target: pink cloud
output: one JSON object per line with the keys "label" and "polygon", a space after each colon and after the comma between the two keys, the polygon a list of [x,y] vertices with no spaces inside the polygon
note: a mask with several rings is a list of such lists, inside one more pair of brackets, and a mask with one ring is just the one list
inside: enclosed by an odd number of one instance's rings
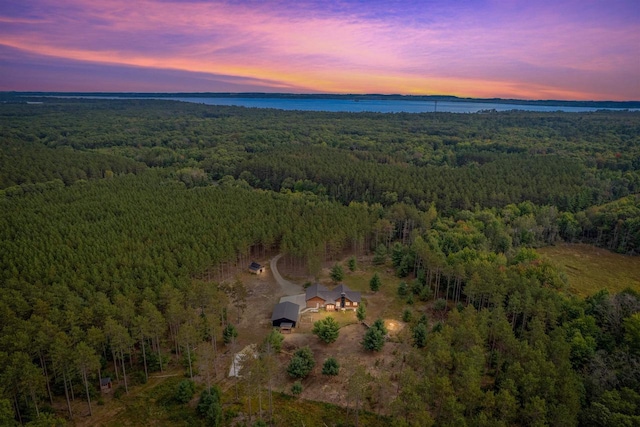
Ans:
{"label": "pink cloud", "polygon": [[276,87],[295,88],[299,91],[409,93],[442,93],[469,96],[497,96],[530,98],[621,99],[640,99],[640,31],[622,18],[597,21],[594,12],[580,12],[576,5],[557,7],[548,2],[540,9],[517,2],[495,2],[483,9],[452,9],[440,4],[422,8],[422,3],[414,3],[411,16],[395,10],[390,16],[349,6],[339,13],[315,7],[313,3],[203,2],[110,0],[99,2],[87,0],[39,0],[38,8],[42,13],[33,12],[28,16],[9,16],[0,11],[0,44],[31,54],[89,63],[173,70],[269,80]]}

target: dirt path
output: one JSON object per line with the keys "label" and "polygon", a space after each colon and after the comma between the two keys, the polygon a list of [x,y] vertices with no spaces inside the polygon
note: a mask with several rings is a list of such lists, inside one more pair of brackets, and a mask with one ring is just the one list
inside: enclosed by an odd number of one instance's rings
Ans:
{"label": "dirt path", "polygon": [[296,295],[304,292],[303,287],[286,280],[281,276],[277,268],[277,263],[283,254],[279,254],[270,260],[270,267],[273,275],[275,279],[280,286],[282,290],[285,295]]}

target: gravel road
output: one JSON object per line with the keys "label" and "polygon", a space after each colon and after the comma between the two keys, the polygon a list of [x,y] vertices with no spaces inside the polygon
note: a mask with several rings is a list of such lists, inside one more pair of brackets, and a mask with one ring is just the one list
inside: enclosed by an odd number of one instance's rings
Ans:
{"label": "gravel road", "polygon": [[282,254],[279,254],[270,260],[270,267],[273,275],[283,291],[284,295],[296,295],[304,292],[303,287],[299,285],[286,280],[281,276],[278,270],[277,265],[278,260],[281,258]]}

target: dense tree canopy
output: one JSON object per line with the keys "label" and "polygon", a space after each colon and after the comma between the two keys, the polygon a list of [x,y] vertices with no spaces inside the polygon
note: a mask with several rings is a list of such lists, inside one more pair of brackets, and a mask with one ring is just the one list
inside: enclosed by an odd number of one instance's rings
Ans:
{"label": "dense tree canopy", "polygon": [[[46,401],[67,400],[68,418],[74,415],[70,400],[84,395],[90,407],[97,380],[105,369],[128,387],[166,365],[167,354],[187,352],[191,372],[191,349],[211,339],[213,359],[217,358],[216,339],[225,330],[236,330],[228,321],[228,304],[240,321],[245,302],[240,288],[216,283],[228,278],[255,253],[280,251],[315,275],[322,261],[335,260],[338,254],[370,254],[376,267],[392,269],[401,280],[396,298],[407,303],[430,304],[435,321],[427,323],[425,315],[406,308],[408,348],[402,354],[387,412],[410,425],[633,425],[639,418],[640,297],[635,289],[612,295],[604,291],[582,300],[566,295],[567,277],[548,260],[540,257],[534,248],[564,241],[592,243],[623,254],[640,255],[640,116],[635,112],[431,114],[326,113],[244,109],[148,100],[45,100],[43,105],[0,104],[0,413],[25,422],[36,419]],[[211,425],[220,425],[223,418],[220,393],[214,386],[202,394],[197,412]],[[299,349],[288,368],[290,376],[306,377],[316,363],[309,349]],[[367,331],[361,344],[368,350],[380,351],[387,337],[381,319]],[[359,403],[370,378],[362,372],[352,393]],[[262,365],[281,345],[281,335],[273,335]],[[344,268],[335,263],[334,281],[343,280]],[[264,377],[256,367],[250,381]],[[355,256],[347,264],[352,273],[356,268]]]}

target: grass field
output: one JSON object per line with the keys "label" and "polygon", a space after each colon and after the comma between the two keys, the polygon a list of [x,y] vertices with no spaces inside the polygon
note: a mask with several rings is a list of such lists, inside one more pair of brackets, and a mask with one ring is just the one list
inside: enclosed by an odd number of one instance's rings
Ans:
{"label": "grass field", "polygon": [[542,255],[561,268],[566,274],[569,280],[569,292],[583,297],[591,295],[604,288],[614,293],[629,287],[640,292],[640,257],[634,257],[614,253],[604,249],[584,244],[562,244],[555,246],[546,247],[536,250]]}

